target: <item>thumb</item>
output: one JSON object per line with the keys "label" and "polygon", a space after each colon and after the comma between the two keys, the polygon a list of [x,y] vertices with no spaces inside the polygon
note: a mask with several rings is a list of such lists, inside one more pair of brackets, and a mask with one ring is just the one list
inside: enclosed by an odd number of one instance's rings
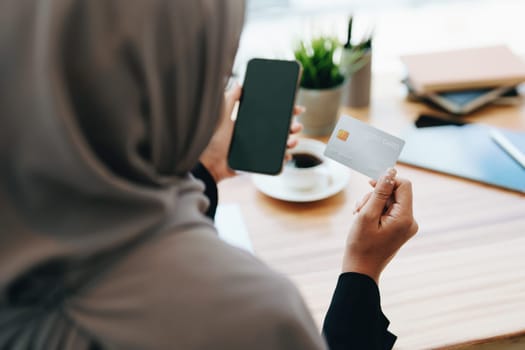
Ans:
{"label": "thumb", "polygon": [[229,118],[230,117],[232,113],[235,106],[236,102],[240,100],[242,92],[242,88],[239,84],[235,83],[233,87],[225,93],[225,106],[226,114]]}
{"label": "thumb", "polygon": [[393,192],[395,185],[394,179],[397,173],[395,169],[391,168],[387,170],[386,175],[384,175],[378,180],[374,190],[368,201],[365,205],[361,211],[369,217],[378,219],[382,216],[383,212],[388,200],[391,196]]}

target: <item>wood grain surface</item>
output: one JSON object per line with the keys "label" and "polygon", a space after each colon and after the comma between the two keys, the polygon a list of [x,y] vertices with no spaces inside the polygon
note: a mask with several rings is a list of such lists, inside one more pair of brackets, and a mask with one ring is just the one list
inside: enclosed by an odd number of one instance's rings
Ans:
{"label": "wood grain surface", "polygon": [[[391,321],[391,330],[399,336],[395,349],[452,348],[458,344],[468,344],[495,337],[503,338],[525,334],[525,196],[434,172],[398,165],[399,176],[407,177],[413,182],[415,215],[420,227],[418,235],[405,245],[384,272],[380,284],[384,312]],[[352,172],[350,181],[345,190],[331,198],[311,203],[291,203],[272,199],[257,191],[247,174],[224,182],[219,185],[221,203],[239,203],[257,255],[268,264],[294,281],[308,304],[317,323],[321,325],[339,273],[345,238],[353,219],[352,213],[356,202],[371,189],[363,175]],[[368,109],[342,111],[395,134],[413,120],[424,107],[418,104],[405,102],[399,75],[382,75],[374,80],[373,105]],[[525,131],[525,107],[488,107],[468,118],[474,121]]]}

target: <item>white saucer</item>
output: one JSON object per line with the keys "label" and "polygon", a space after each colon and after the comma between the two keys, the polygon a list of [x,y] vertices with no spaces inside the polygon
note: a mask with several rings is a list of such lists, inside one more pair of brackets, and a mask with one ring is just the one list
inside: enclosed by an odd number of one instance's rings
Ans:
{"label": "white saucer", "polygon": [[332,196],[344,189],[348,182],[350,177],[350,172],[348,168],[330,159],[323,159],[330,170],[331,178],[326,185],[320,185],[308,190],[296,190],[285,186],[282,176],[272,176],[256,174],[252,175],[252,179],[257,189],[268,196],[280,200],[294,202],[310,202],[324,199]]}

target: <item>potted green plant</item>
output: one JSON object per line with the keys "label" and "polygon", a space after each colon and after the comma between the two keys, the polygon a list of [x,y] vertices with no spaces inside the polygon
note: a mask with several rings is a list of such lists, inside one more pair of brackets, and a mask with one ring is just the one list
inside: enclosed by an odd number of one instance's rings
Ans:
{"label": "potted green plant", "polygon": [[341,57],[341,70],[346,78],[346,83],[343,89],[343,104],[348,107],[352,107],[359,108],[368,106],[370,102],[371,80],[372,44],[372,33],[370,33],[356,43],[354,41],[352,37],[353,18],[351,15],[348,24],[347,40],[343,47],[343,51]]}
{"label": "potted green plant", "polygon": [[298,95],[298,103],[306,108],[306,112],[299,116],[299,120],[304,125],[303,133],[312,136],[325,136],[331,133],[336,121],[341,100],[343,83],[345,79],[341,71],[338,62],[335,61],[335,52],[341,48],[341,44],[337,39],[326,36],[317,36],[308,41],[301,41],[294,52],[295,58],[302,64],[303,72]]}

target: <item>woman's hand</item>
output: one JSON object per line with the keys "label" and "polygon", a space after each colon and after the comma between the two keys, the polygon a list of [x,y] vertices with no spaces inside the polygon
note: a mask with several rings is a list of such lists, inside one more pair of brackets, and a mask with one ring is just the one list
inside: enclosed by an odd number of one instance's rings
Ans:
{"label": "woman's hand", "polygon": [[413,217],[412,204],[412,186],[409,180],[395,178],[396,173],[395,169],[390,169],[386,175],[382,177],[376,182],[370,183],[375,187],[374,191],[366,195],[361,203],[356,208],[357,217],[348,236],[343,262],[343,272],[356,272],[368,275],[378,283],[381,272],[391,260],[403,244],[407,242],[418,231],[418,226]]}
{"label": "woman's hand", "polygon": [[230,90],[225,93],[225,98],[224,109],[215,132],[206,148],[200,157],[200,161],[213,177],[216,183],[226,178],[232,177],[236,174],[228,165],[227,160],[227,156],[235,122],[230,119],[236,103],[240,99],[242,92],[240,85],[235,85]]}
{"label": "woman's hand", "polygon": [[[242,88],[238,85],[234,85],[225,95],[225,100],[223,112],[218,124],[217,128],[208,145],[200,157],[200,161],[210,173],[217,183],[224,179],[235,176],[235,171],[228,166],[227,157],[234,126],[234,122],[231,118],[235,105],[239,100],[242,93]],[[290,131],[290,135],[287,144],[287,148],[294,148],[297,144],[297,138],[293,135],[299,133],[302,129],[302,125],[294,121],[291,126]],[[294,115],[304,112],[304,108],[297,106],[294,110]]]}

